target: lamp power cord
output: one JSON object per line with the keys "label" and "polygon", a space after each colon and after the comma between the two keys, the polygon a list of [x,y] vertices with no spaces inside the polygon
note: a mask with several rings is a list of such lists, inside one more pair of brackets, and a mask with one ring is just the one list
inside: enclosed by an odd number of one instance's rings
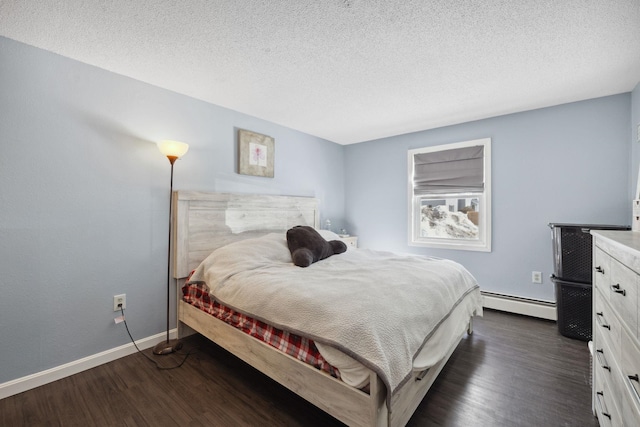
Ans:
{"label": "lamp power cord", "polygon": [[124,309],[121,305],[120,308],[123,322],[125,326],[128,336],[138,352],[155,365],[157,369],[162,370],[170,370],[174,369],[179,368],[184,364],[189,356],[197,351],[197,348],[191,350],[185,354],[186,353],[175,352],[179,354],[184,354],[184,357],[180,363],[176,365],[168,367],[163,366],[159,365],[157,361],[150,357],[141,350],[137,345],[127,325],[126,318],[124,313]]}

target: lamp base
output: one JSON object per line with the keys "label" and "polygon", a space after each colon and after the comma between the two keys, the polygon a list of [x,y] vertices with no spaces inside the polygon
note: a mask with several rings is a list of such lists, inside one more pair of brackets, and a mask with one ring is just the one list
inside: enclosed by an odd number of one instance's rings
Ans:
{"label": "lamp base", "polygon": [[153,349],[153,353],[156,355],[165,355],[173,353],[181,349],[183,345],[179,340],[170,340],[168,341],[164,341],[157,344]]}

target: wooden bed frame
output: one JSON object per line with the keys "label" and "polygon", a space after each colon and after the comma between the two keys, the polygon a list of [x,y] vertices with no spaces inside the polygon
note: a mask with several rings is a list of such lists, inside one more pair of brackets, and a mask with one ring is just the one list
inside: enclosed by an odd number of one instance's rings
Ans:
{"label": "wooden bed frame", "polygon": [[[182,301],[180,289],[189,273],[215,249],[230,242],[271,232],[283,232],[296,225],[319,226],[318,200],[313,198],[302,197],[213,193],[179,191],[173,193],[173,228],[174,256],[173,275],[178,281],[178,335],[182,337],[197,332],[201,334],[300,396],[346,424],[356,426],[402,426],[406,424],[464,335],[460,335],[443,360],[426,371],[417,374],[392,396],[389,413],[386,402],[386,388],[381,380],[375,373],[371,373],[369,393],[354,388],[309,365],[289,356]],[[470,321],[467,332],[472,333]]]}

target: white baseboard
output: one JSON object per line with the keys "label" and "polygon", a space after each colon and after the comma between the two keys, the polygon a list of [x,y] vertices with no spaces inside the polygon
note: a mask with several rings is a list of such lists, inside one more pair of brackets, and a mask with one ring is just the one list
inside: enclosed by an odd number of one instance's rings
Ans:
{"label": "white baseboard", "polygon": [[505,295],[495,294],[486,292],[482,292],[483,300],[483,306],[486,308],[509,312],[524,315],[550,320],[557,321],[557,315],[555,303],[544,301],[533,300]]}
{"label": "white baseboard", "polygon": [[[129,355],[137,351],[132,342],[124,345],[108,350],[62,365],[43,371],[0,384],[0,400],[8,397],[55,381],[81,372]],[[142,350],[152,347],[166,339],[166,331],[162,333],[145,338],[136,341],[137,346]],[[174,329],[169,331],[171,339],[176,338],[178,329]]]}

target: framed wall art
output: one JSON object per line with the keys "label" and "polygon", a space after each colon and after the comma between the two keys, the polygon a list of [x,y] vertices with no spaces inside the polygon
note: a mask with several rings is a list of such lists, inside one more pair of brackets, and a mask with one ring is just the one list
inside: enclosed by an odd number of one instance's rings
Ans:
{"label": "framed wall art", "polygon": [[240,174],[264,177],[274,177],[274,166],[275,142],[272,137],[246,130],[238,129],[238,173]]}

